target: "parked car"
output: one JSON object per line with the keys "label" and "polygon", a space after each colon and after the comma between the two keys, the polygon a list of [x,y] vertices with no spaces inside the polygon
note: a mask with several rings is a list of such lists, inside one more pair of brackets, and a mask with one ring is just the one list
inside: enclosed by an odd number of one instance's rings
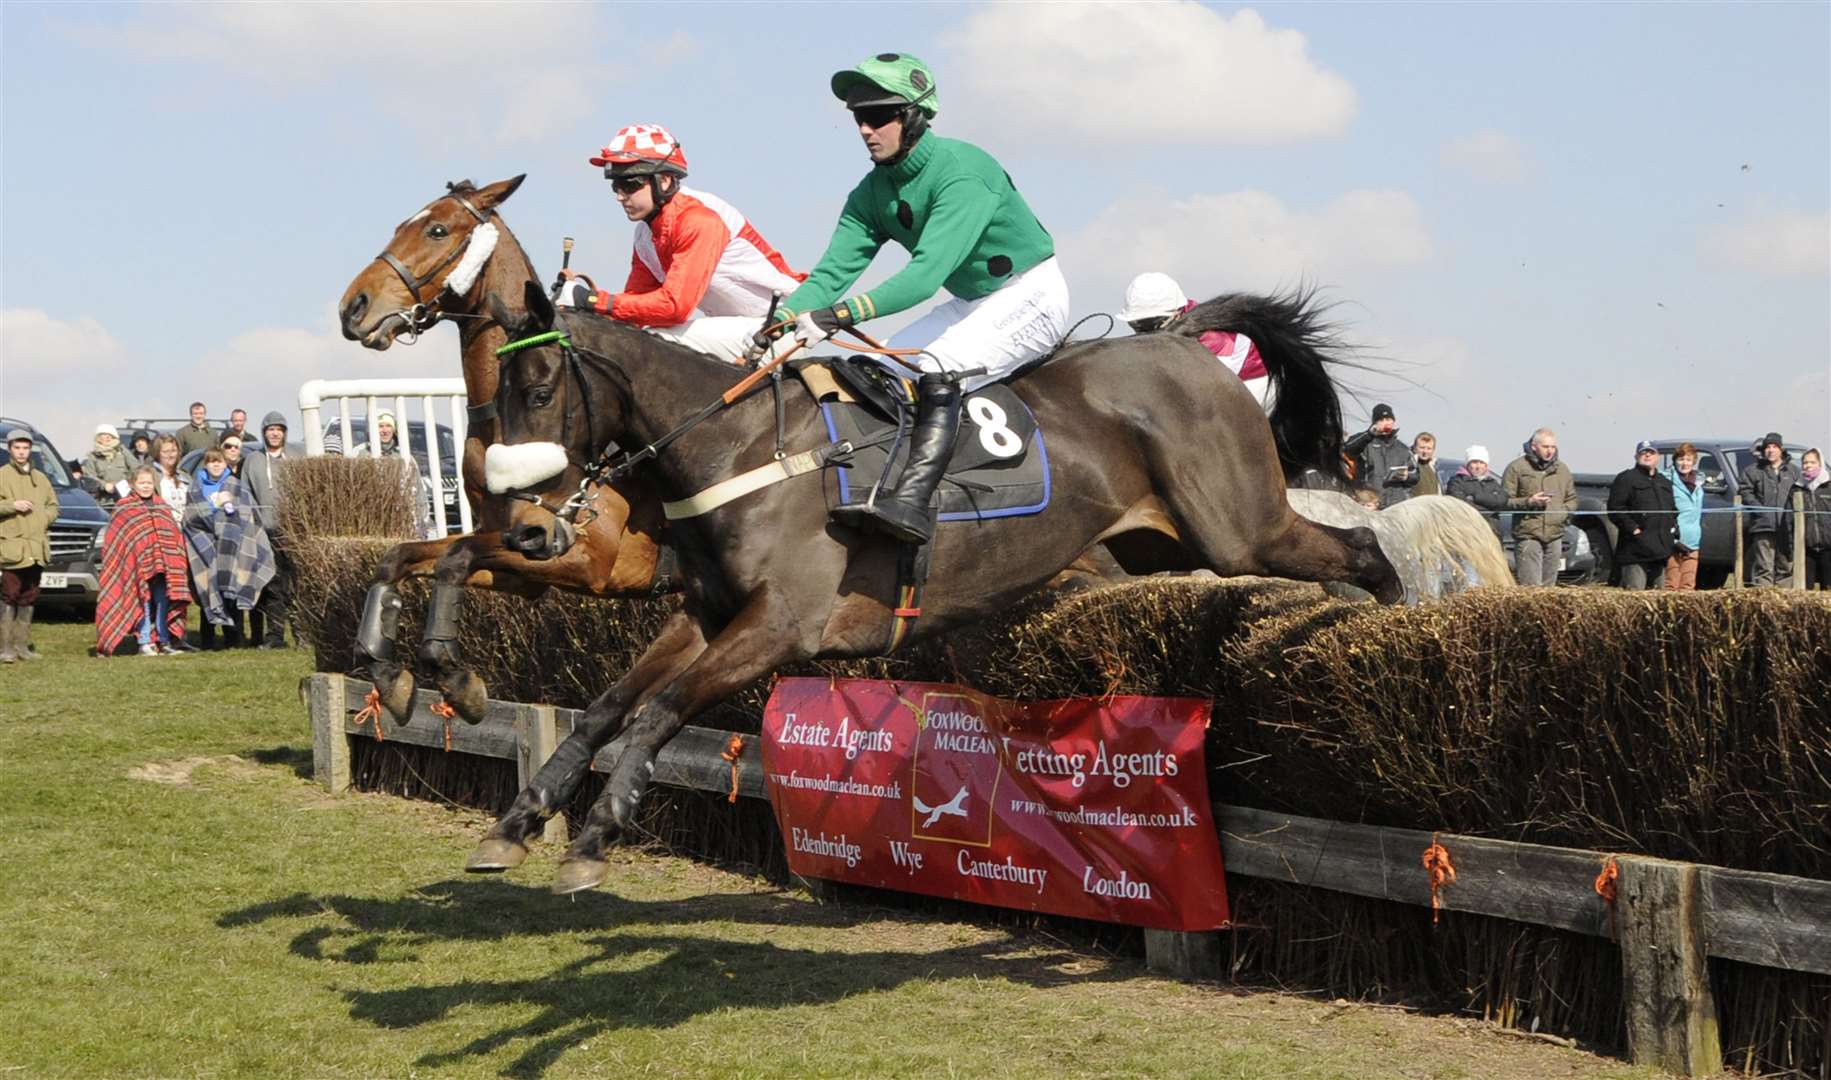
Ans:
{"label": "parked car", "polygon": [[[1585,584],[1606,582],[1613,565],[1608,551],[1598,551],[1594,536],[1585,523],[1601,520],[1579,515],[1566,525],[1558,579],[1560,584]],[[1499,515],[1502,543],[1509,569],[1516,573],[1516,542],[1512,532],[1515,514],[1504,512]],[[1439,459],[1435,461],[1441,489],[1447,489],[1450,480],[1464,464],[1460,459]],[[1579,509],[1590,509],[1584,502],[1583,492],[1579,489]]]}
{"label": "parked car", "polygon": [[93,604],[99,591],[100,539],[110,516],[74,480],[61,455],[47,437],[27,422],[0,416],[0,431],[24,429],[33,433],[32,463],[53,483],[59,501],[59,513],[49,529],[50,562],[41,578],[39,604],[49,607],[63,607]]}
{"label": "parked car", "polygon": [[[1733,570],[1737,523],[1733,514],[1718,512],[1733,507],[1742,470],[1756,460],[1753,446],[1756,439],[1652,439],[1661,451],[1660,469],[1671,467],[1673,451],[1682,443],[1691,442],[1699,452],[1698,469],[1705,489],[1703,531],[1699,554],[1698,588],[1721,588]],[[1580,499],[1587,505],[1592,502],[1605,510],[1608,491],[1616,473],[1579,473],[1575,475]],[[1615,530],[1605,517],[1583,519],[1594,523],[1591,541],[1602,545],[1609,556],[1609,572],[1602,580],[1612,580]],[[1789,444],[1786,449],[1796,463],[1807,447]],[[1745,581],[1750,568],[1745,567]]]}
{"label": "parked car", "polygon": [[[436,427],[440,466],[440,504],[446,534],[457,534],[463,531],[458,501],[461,496],[459,480],[460,459],[456,451],[452,428],[439,423]],[[428,455],[424,421],[408,421],[407,430],[401,437],[410,443],[411,453],[420,471],[426,497],[431,500],[431,469]],[[353,456],[352,446],[359,448],[366,447],[368,442],[367,417],[353,415],[349,420],[349,438],[342,452]],[[334,418],[325,424],[324,435],[336,434],[342,440],[342,420]]]}

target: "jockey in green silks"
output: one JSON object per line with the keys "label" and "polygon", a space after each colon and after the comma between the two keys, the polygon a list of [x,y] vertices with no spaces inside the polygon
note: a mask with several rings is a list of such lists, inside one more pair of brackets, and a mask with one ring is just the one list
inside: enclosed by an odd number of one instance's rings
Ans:
{"label": "jockey in green silks", "polygon": [[[839,508],[834,515],[849,524],[876,529],[905,542],[925,543],[933,537],[929,505],[957,438],[963,392],[1000,379],[1057,347],[1068,328],[1069,296],[1050,238],[996,160],[975,145],[938,136],[927,130],[938,109],[935,78],[920,60],[906,54],[882,53],[831,77],[832,90],[851,112],[875,166],[848,196],[831,241],[807,279],[778,309],[778,321],[756,336],[756,351],[790,330],[807,346],[823,341],[839,329],[912,308],[944,289],[952,296],[896,335],[893,345],[924,350],[908,361],[920,370],[917,417],[906,465],[892,490],[865,504]],[[882,247],[891,240],[911,253],[908,266],[872,290],[846,295]],[[985,369],[962,384],[960,372]]]}

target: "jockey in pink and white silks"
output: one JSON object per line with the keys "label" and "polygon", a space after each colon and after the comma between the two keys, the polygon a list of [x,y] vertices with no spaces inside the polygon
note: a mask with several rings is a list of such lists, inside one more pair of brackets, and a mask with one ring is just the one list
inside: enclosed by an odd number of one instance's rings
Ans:
{"label": "jockey in pink and white silks", "polygon": [[[786,298],[776,323],[757,336],[756,351],[790,330],[806,345],[823,341],[839,329],[912,308],[945,289],[951,296],[898,334],[890,344],[925,350],[906,362],[922,371],[909,459],[893,488],[860,505],[837,508],[834,518],[911,543],[927,543],[934,529],[929,504],[958,434],[963,391],[998,380],[1055,349],[1068,329],[1069,289],[1054,257],[1054,244],[998,162],[977,146],[927,131],[938,110],[934,75],[920,60],[907,54],[881,53],[832,76],[831,89],[850,111],[875,167],[849,194],[827,249],[802,287]],[[908,265],[874,289],[847,294],[884,245],[891,241],[910,251]]]}
{"label": "jockey in pink and white silks", "polygon": [[623,127],[590,163],[601,167],[627,217],[636,222],[630,275],[622,291],[592,290],[570,269],[561,273],[568,280],[557,301],[562,305],[594,310],[726,360],[741,361],[774,295],[797,290],[806,275],[798,274],[733,205],[714,195],[683,186],[688,167],[681,147],[667,129],[655,124]]}
{"label": "jockey in pink and white silks", "polygon": [[[1167,329],[1196,305],[1174,279],[1163,273],[1147,272],[1135,277],[1126,290],[1124,306],[1117,316],[1137,334]],[[1210,330],[1200,334],[1198,340],[1239,377],[1261,406],[1269,413],[1267,372],[1256,345],[1246,335],[1225,331]]]}

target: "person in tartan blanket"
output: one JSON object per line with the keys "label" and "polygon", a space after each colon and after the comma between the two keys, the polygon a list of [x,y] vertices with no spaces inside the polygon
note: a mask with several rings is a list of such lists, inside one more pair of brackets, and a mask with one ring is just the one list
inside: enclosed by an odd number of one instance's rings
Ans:
{"label": "person in tartan blanket", "polygon": [[190,593],[187,581],[187,558],[184,539],[158,491],[158,472],[151,466],[140,466],[131,475],[129,493],[117,502],[110,522],[102,561],[96,617],[98,655],[113,655],[125,640],[137,640],[141,656],[180,654]]}
{"label": "person in tartan blanket", "polygon": [[226,458],[219,449],[207,450],[187,499],[183,529],[189,553],[191,570],[207,625],[234,627],[237,612],[254,609],[262,591],[275,576],[276,563],[269,537],[253,517],[252,500],[245,485],[229,472]]}

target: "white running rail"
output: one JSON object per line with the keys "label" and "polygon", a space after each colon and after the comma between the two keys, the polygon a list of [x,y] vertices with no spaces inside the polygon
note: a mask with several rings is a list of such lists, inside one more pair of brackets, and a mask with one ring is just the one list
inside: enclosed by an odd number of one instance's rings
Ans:
{"label": "white running rail", "polygon": [[[325,403],[336,402],[341,444],[346,454],[351,451],[351,400],[358,401],[371,454],[377,454],[379,437],[374,419],[380,411],[390,411],[396,416],[398,436],[405,452],[413,454],[410,404],[417,401],[422,422],[429,481],[435,498],[434,519],[449,532],[470,532],[473,528],[471,509],[462,489],[460,462],[465,439],[467,398],[463,378],[371,378],[344,380],[311,379],[301,386],[298,396],[308,457],[324,454],[324,423],[320,414]],[[445,460],[436,431],[435,402],[446,398],[453,460]],[[454,525],[439,502],[453,497],[460,520]]]}

